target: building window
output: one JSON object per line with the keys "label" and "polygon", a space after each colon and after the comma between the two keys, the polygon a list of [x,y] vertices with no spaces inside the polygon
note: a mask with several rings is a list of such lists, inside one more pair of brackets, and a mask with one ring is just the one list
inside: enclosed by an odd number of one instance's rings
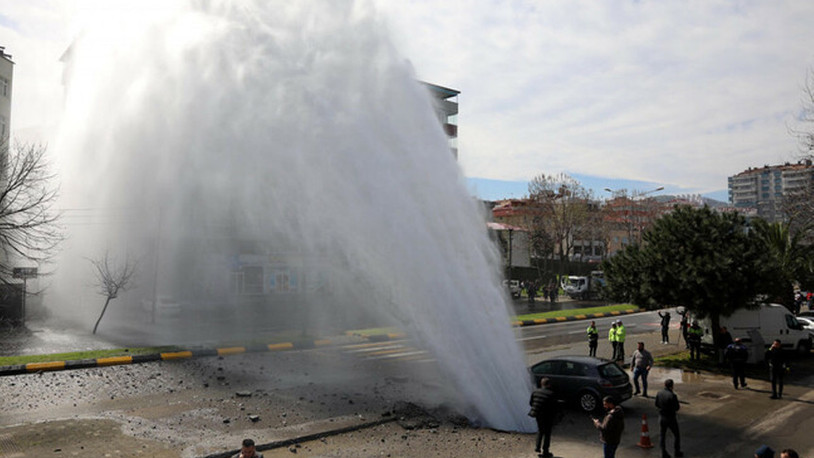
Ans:
{"label": "building window", "polygon": [[0,141],[1,141],[7,137],[7,130],[8,130],[6,117],[2,115],[0,115]]}
{"label": "building window", "polygon": [[5,97],[9,97],[9,81],[8,79],[4,77],[0,77],[0,93]]}

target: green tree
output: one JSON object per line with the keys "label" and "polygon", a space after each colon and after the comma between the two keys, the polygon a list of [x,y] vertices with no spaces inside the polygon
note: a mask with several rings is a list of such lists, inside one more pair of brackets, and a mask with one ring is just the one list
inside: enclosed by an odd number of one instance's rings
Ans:
{"label": "green tree", "polygon": [[766,255],[772,281],[767,284],[767,293],[771,301],[781,303],[791,310],[793,306],[794,284],[810,285],[812,278],[812,264],[811,259],[814,254],[814,248],[810,245],[803,243],[803,237],[809,231],[805,230],[791,231],[790,224],[781,222],[771,223],[759,219],[754,221],[755,232],[762,243]]}
{"label": "green tree", "polygon": [[[629,300],[638,305],[651,308],[661,304],[681,305],[700,318],[710,317],[713,329],[719,329],[720,316],[729,316],[738,309],[756,306],[756,297],[766,292],[767,266],[761,244],[744,218],[736,213],[717,213],[706,207],[697,209],[687,206],[676,206],[672,212],[658,219],[644,235],[642,246],[630,246],[603,264],[607,286],[606,293],[615,300]],[[718,336],[715,332],[716,345]]]}

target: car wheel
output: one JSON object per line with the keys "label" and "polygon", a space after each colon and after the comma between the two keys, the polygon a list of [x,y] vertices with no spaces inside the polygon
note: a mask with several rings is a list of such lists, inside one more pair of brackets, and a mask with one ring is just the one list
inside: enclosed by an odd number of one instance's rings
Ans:
{"label": "car wheel", "polygon": [[598,395],[592,392],[588,391],[584,391],[579,394],[578,400],[579,406],[583,411],[588,413],[593,412],[597,410],[600,404],[600,400]]}

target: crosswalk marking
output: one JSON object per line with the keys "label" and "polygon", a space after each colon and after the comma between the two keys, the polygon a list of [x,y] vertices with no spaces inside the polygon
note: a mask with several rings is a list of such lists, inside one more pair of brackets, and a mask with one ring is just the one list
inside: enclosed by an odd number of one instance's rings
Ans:
{"label": "crosswalk marking", "polygon": [[339,351],[367,360],[396,361],[425,362],[435,361],[434,359],[427,351],[418,349],[409,345],[406,340],[395,341],[377,342],[358,344],[353,344],[338,348]]}

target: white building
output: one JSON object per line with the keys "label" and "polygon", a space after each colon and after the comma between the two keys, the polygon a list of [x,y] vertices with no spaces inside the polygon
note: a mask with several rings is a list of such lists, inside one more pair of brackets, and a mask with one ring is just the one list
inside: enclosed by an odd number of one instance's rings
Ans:
{"label": "white building", "polygon": [[11,55],[5,53],[5,48],[0,45],[0,138],[5,139],[10,136],[11,126],[11,104],[13,77],[13,71],[14,63],[11,59]]}
{"label": "white building", "polygon": [[729,202],[739,211],[747,212],[752,211],[760,217],[772,222],[784,219],[781,206],[784,197],[809,185],[814,181],[814,167],[810,159],[793,164],[787,163],[783,165],[765,166],[761,168],[751,168],[738,174],[728,178]]}

